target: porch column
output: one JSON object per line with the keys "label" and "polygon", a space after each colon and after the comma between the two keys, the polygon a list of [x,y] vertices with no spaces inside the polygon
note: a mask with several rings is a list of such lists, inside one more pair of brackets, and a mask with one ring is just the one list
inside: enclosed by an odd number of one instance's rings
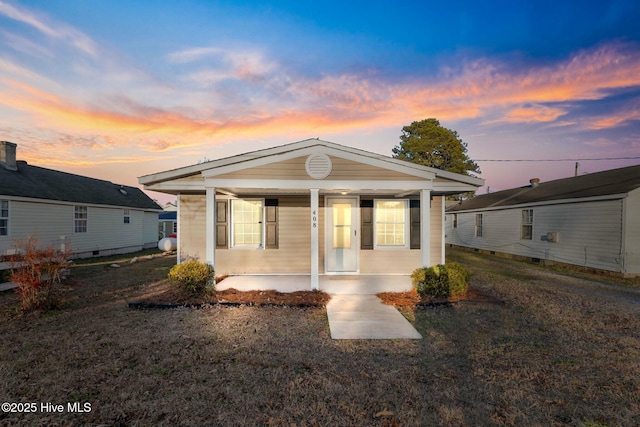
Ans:
{"label": "porch column", "polygon": [[318,269],[319,261],[319,197],[319,189],[310,189],[311,199],[310,219],[311,239],[311,290],[319,290],[319,273]]}
{"label": "porch column", "polygon": [[215,188],[206,188],[206,220],[205,222],[206,244],[205,254],[206,258],[206,262],[215,268],[215,258],[216,236],[216,228],[215,195],[216,191]]}
{"label": "porch column", "polygon": [[424,189],[420,191],[420,239],[421,263],[423,267],[428,267],[431,265],[430,254],[430,237],[431,233],[430,226],[430,212],[431,208],[430,197],[430,190]]}

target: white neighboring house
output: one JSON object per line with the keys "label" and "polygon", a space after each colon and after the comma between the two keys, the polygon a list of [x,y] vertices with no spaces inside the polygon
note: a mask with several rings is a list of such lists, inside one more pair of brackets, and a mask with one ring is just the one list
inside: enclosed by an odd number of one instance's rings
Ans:
{"label": "white neighboring house", "polygon": [[16,161],[16,144],[0,140],[0,269],[9,267],[5,257],[14,254],[17,240],[26,240],[32,235],[37,237],[42,245],[68,249],[78,257],[84,257],[132,252],[156,246],[158,233],[158,214],[162,209],[139,188],[115,184],[110,182],[29,165],[23,161]]}
{"label": "white neighboring house", "polygon": [[622,168],[540,183],[538,179],[532,179],[529,186],[480,195],[446,209],[446,244],[491,252],[509,254],[539,260],[558,262],[621,273],[626,276],[640,276],[640,165]]}
{"label": "white neighboring house", "polygon": [[141,177],[139,181],[146,189],[178,195],[178,261],[187,257],[198,258],[214,266],[217,274],[244,275],[309,275],[311,289],[318,289],[320,276],[399,275],[408,277],[415,268],[444,262],[444,195],[477,190],[484,180],[427,167],[317,139],[310,139]]}

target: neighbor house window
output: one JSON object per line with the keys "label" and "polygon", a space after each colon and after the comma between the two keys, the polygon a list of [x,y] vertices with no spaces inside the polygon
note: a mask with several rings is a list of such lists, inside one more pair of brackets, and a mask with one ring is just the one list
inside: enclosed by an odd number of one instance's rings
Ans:
{"label": "neighbor house window", "polygon": [[124,224],[129,224],[130,222],[130,216],[131,214],[130,209],[124,209],[123,218]]}
{"label": "neighbor house window", "polygon": [[407,247],[408,239],[407,233],[408,229],[407,225],[408,221],[408,200],[375,200],[375,243],[377,247]]}
{"label": "neighbor house window", "polygon": [[475,236],[478,237],[482,237],[483,235],[483,214],[476,214],[475,217]]}
{"label": "neighbor house window", "polygon": [[74,206],[74,233],[87,233],[88,212],[88,208],[85,206]]}
{"label": "neighbor house window", "polygon": [[533,209],[523,209],[522,212],[521,238],[521,239],[526,240],[532,240],[533,232]]}
{"label": "neighbor house window", "polygon": [[232,246],[237,247],[259,247],[263,246],[263,200],[245,200],[239,199],[231,201],[232,229],[231,235],[232,239]]}
{"label": "neighbor house window", "polygon": [[458,224],[458,217],[456,213],[454,213],[453,216],[453,228],[457,228]]}
{"label": "neighbor house window", "polygon": [[0,236],[8,236],[9,226],[9,200],[0,200]]}

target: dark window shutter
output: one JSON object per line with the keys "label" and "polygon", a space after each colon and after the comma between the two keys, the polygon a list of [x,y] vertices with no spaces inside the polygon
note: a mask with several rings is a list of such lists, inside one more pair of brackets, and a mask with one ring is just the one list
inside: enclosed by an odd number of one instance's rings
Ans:
{"label": "dark window shutter", "polygon": [[410,200],[410,249],[420,249],[420,200]]}
{"label": "dark window shutter", "polygon": [[372,250],[374,247],[373,230],[374,232],[373,216],[373,212],[374,200],[360,200],[361,214],[361,250]]}
{"label": "dark window shutter", "polygon": [[216,248],[221,249],[228,248],[228,201],[225,200],[221,201],[216,201]]}
{"label": "dark window shutter", "polygon": [[279,240],[278,237],[279,228],[278,223],[279,218],[278,205],[278,199],[265,199],[265,221],[266,225],[265,228],[266,232],[265,239],[265,249],[278,249]]}

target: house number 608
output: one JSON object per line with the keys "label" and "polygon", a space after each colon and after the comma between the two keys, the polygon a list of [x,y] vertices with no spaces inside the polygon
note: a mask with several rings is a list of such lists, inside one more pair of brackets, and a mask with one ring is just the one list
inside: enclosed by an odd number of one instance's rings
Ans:
{"label": "house number 608", "polygon": [[315,210],[313,211],[312,212],[312,226],[313,228],[317,228],[317,214]]}

